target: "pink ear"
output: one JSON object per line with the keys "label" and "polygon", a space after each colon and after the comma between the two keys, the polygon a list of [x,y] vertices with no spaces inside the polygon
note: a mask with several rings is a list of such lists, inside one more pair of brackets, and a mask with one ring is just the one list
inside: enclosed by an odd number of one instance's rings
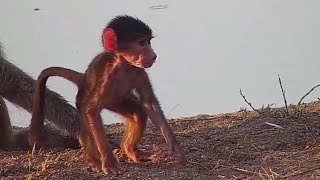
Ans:
{"label": "pink ear", "polygon": [[103,35],[103,46],[105,50],[109,52],[113,52],[115,49],[115,47],[117,42],[117,38],[115,33],[112,29],[108,28],[106,28],[105,30],[104,28]]}

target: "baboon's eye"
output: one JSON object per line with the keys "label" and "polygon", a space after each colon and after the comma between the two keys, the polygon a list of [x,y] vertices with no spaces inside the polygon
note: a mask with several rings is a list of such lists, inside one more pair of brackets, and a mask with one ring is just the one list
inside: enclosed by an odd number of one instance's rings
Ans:
{"label": "baboon's eye", "polygon": [[144,47],[146,45],[146,41],[144,40],[142,40],[137,43],[142,47]]}

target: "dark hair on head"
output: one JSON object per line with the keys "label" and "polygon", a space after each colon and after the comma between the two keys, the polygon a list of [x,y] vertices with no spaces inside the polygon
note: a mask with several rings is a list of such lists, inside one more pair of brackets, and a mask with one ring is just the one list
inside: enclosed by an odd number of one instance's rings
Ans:
{"label": "dark hair on head", "polygon": [[113,29],[117,37],[117,41],[120,42],[130,42],[135,40],[141,37],[148,37],[152,38],[152,31],[150,27],[146,24],[137,18],[132,17],[127,15],[119,15],[121,16],[117,16],[110,21],[105,28],[109,28]]}

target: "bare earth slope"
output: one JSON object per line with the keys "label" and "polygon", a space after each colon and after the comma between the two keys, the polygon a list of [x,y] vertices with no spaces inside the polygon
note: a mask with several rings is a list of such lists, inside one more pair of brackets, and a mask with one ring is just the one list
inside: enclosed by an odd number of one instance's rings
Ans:
{"label": "bare earth slope", "polygon": [[[169,161],[153,162],[134,164],[127,161],[120,151],[114,150],[120,160],[121,164],[128,171],[123,175],[118,177],[110,176],[89,172],[83,163],[81,150],[55,149],[48,151],[36,151],[33,156],[27,151],[8,152],[0,151],[0,179],[276,179],[320,179],[320,101],[302,105],[299,110],[295,107],[289,107],[290,117],[286,116],[282,108],[269,110],[262,115],[256,112],[243,111],[234,113],[215,115],[203,115],[194,117],[169,120],[173,128],[187,154],[189,163],[184,167],[179,166]],[[158,151],[162,149],[164,142],[152,125],[150,124],[142,143],[143,149]],[[112,138],[120,140],[123,130],[123,124],[114,124],[106,127]]]}

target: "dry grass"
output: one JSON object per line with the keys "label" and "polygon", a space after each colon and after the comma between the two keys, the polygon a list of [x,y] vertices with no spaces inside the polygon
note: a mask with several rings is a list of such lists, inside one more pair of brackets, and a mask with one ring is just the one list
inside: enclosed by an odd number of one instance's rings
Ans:
{"label": "dry grass", "polygon": [[[312,179],[320,179],[320,102],[314,102],[297,106],[289,105],[287,109],[290,116],[278,112],[287,110],[283,108],[265,108],[263,113],[252,111],[243,110],[233,113],[213,115],[204,115],[170,120],[170,124],[173,128],[183,148],[187,154],[188,162],[186,166],[179,166],[168,160],[164,161],[135,164],[128,162],[125,156],[119,151],[114,151],[120,161],[122,167],[128,170],[121,177],[106,176],[88,171],[82,159],[82,150],[59,149],[47,150],[16,151],[10,152],[0,151],[0,179],[211,179]],[[150,124],[142,143],[143,150],[158,151],[163,150],[164,140],[159,136],[159,132]],[[106,127],[113,140],[119,141],[124,129],[123,124],[114,124]]]}

